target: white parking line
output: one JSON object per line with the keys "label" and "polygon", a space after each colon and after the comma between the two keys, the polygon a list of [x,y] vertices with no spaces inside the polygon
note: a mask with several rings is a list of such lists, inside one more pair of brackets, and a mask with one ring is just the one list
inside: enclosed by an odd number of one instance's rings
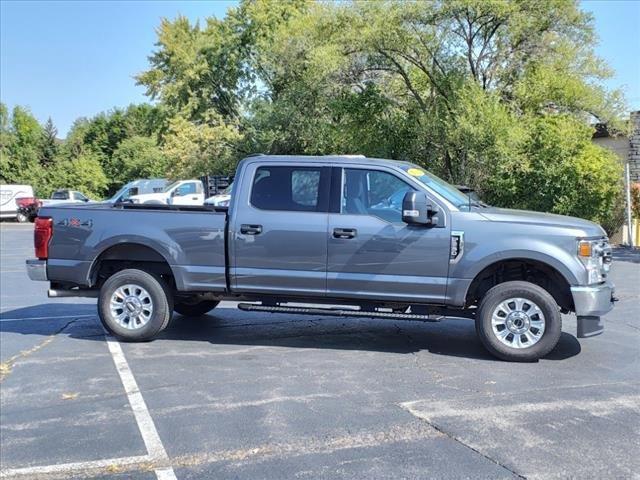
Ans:
{"label": "white parking line", "polygon": [[111,467],[121,467],[147,463],[152,459],[147,455],[142,456],[126,457],[93,461],[69,463],[63,464],[18,468],[12,469],[0,470],[0,478],[14,478],[26,476],[35,477],[42,475],[49,475],[82,472],[93,470],[103,469]]}
{"label": "white parking line", "polygon": [[[105,335],[107,344],[122,382],[139,429],[149,455],[152,461],[158,461],[168,465],[169,459],[139,388],[125,357],[119,342],[109,335]],[[172,467],[168,467],[155,470],[158,480],[176,480],[175,474]]]}

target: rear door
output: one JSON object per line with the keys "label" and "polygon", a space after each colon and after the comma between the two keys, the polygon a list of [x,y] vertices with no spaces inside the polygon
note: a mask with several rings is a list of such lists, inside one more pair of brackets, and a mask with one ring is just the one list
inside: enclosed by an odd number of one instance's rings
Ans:
{"label": "rear door", "polygon": [[326,292],[327,229],[330,168],[319,164],[267,164],[261,163],[249,163],[243,173],[239,191],[234,191],[233,209],[237,209],[237,214],[231,213],[231,222],[229,236],[232,285],[239,292],[270,293],[309,296],[323,296]]}
{"label": "rear door", "polygon": [[[446,216],[441,226],[431,227],[407,225],[402,220],[402,200],[406,192],[417,188],[393,170],[382,167],[370,168],[355,167],[351,168],[336,168],[334,183],[340,182],[341,188],[332,190],[332,207],[329,216],[327,296],[352,297],[376,300],[403,301],[444,302],[445,298],[450,252],[450,233],[449,220]],[[441,215],[446,215],[446,211],[441,207]]]}

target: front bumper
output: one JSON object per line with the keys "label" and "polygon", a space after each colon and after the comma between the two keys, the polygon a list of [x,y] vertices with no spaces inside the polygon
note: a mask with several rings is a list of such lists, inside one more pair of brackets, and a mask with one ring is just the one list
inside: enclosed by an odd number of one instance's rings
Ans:
{"label": "front bumper", "polygon": [[607,281],[601,284],[593,286],[579,286],[571,287],[575,310],[577,316],[600,316],[609,312],[613,308],[615,287],[612,282]]}
{"label": "front bumper", "polygon": [[600,316],[605,314],[613,308],[615,286],[608,281],[604,283],[596,286],[582,287],[571,287],[577,319],[577,338],[584,338],[592,337],[603,333],[604,329]]}
{"label": "front bumper", "polygon": [[31,280],[38,281],[48,281],[47,272],[47,264],[46,260],[28,259],[30,260],[26,260],[26,267],[28,275]]}

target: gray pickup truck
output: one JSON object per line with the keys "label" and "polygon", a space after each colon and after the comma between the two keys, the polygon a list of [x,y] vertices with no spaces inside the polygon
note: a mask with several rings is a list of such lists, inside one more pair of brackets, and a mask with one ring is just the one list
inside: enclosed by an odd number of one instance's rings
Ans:
{"label": "gray pickup truck", "polygon": [[244,159],[238,166],[233,195],[229,207],[116,204],[93,204],[42,208],[36,223],[34,238],[37,260],[26,261],[30,279],[51,282],[49,296],[98,296],[99,317],[108,331],[124,341],[149,340],[165,328],[175,312],[188,316],[204,315],[222,300],[239,301],[238,308],[249,311],[435,321],[447,316],[474,318],[477,334],[490,353],[505,360],[534,361],[554,349],[561,335],[561,313],[576,312],[579,338],[602,332],[600,317],[612,309],[614,288],[608,278],[612,254],[604,230],[595,223],[572,217],[495,208],[474,202],[454,187],[411,163],[354,156],[328,156],[318,157],[257,155]]}

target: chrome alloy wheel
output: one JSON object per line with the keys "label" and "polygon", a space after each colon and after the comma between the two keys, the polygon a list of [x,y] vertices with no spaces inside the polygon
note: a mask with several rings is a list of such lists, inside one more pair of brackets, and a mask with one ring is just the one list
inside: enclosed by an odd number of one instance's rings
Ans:
{"label": "chrome alloy wheel", "polygon": [[111,298],[110,303],[110,313],[114,319],[121,327],[132,330],[139,329],[148,323],[153,313],[153,302],[149,293],[145,289],[138,285],[132,284],[126,284],[116,289]]}
{"label": "chrome alloy wheel", "polygon": [[509,298],[498,305],[494,310],[491,318],[492,330],[498,340],[509,347],[519,349],[528,348],[536,344],[543,336],[545,329],[545,318],[541,309],[533,301],[522,298]]}

